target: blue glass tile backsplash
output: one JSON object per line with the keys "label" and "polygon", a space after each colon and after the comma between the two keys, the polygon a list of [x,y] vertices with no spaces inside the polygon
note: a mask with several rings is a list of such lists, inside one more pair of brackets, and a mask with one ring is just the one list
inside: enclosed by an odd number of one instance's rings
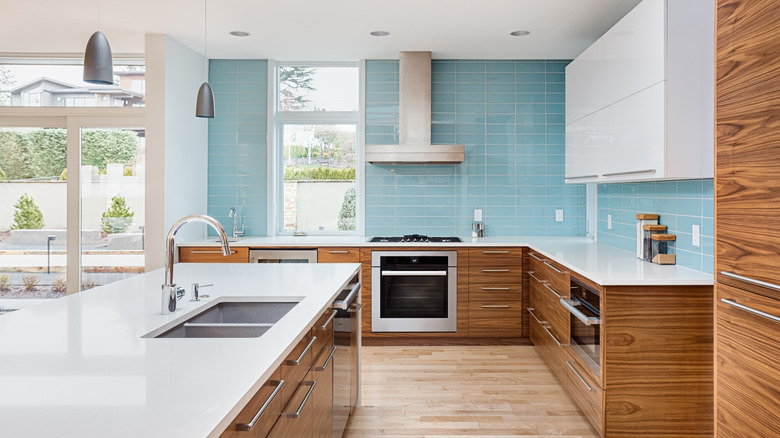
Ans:
{"label": "blue glass tile backsplash", "polygon": [[[465,144],[466,160],[458,165],[366,165],[365,195],[366,199],[366,235],[396,235],[414,233],[433,235],[469,235],[475,209],[482,209],[487,236],[572,236],[585,234],[585,190],[583,185],[564,184],[565,129],[564,124],[564,70],[569,60],[432,60],[432,144]],[[372,60],[366,62],[366,144],[398,144],[398,60]],[[555,222],[555,209],[564,209],[564,222]]]}

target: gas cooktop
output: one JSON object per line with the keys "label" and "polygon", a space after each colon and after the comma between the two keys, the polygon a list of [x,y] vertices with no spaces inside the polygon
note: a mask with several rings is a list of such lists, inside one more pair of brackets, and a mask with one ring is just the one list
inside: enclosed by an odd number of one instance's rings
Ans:
{"label": "gas cooktop", "polygon": [[409,235],[405,235],[401,237],[396,236],[390,237],[373,237],[368,241],[371,242],[406,243],[424,242],[439,243],[458,243],[463,241],[458,237],[440,237],[434,236],[432,237],[424,235],[414,234]]}

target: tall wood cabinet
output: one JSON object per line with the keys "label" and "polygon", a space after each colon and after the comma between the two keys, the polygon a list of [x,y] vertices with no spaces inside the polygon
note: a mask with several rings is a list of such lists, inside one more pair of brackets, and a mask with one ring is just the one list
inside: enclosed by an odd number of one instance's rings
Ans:
{"label": "tall wood cabinet", "polygon": [[780,270],[780,141],[780,59],[776,56],[780,42],[780,3],[775,0],[718,0],[717,5],[716,50],[716,290],[716,437],[780,437],[780,415],[776,408],[780,391]]}

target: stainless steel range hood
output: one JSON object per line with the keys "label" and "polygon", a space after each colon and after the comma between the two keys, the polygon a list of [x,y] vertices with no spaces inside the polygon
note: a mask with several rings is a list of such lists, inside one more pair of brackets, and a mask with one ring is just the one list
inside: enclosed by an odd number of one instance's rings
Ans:
{"label": "stainless steel range hood", "polygon": [[399,145],[366,145],[366,160],[371,163],[380,164],[436,164],[450,164],[463,162],[465,157],[464,145],[431,145],[431,52],[400,52],[399,68]]}

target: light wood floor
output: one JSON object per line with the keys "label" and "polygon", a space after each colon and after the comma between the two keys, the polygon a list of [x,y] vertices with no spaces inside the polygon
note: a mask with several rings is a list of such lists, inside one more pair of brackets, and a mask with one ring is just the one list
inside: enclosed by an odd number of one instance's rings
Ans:
{"label": "light wood floor", "polygon": [[344,437],[357,438],[382,436],[415,437],[498,437],[515,436],[540,437],[597,438],[587,420],[567,395],[554,376],[531,346],[513,346],[377,347],[363,347],[362,376],[363,380],[362,407],[358,408],[347,427]]}

